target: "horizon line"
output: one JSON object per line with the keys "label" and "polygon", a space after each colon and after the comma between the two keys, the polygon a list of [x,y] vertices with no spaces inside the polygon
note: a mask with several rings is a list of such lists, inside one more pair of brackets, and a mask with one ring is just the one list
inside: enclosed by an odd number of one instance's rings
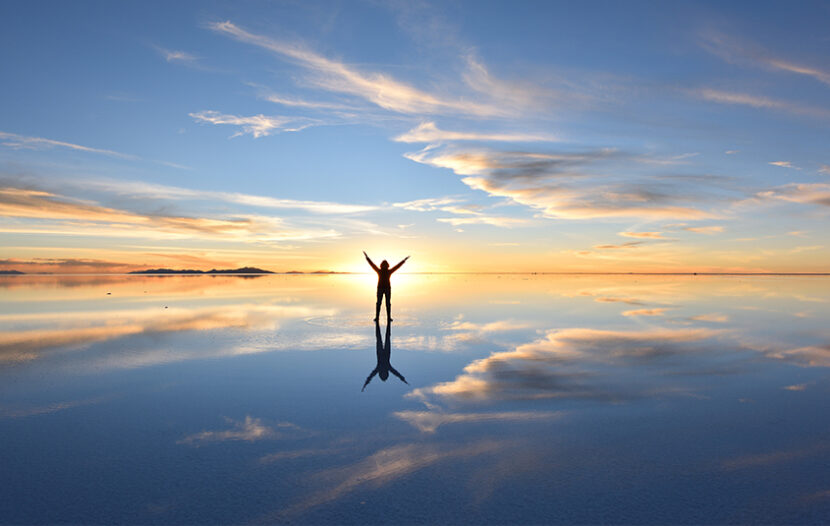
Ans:
{"label": "horizon line", "polygon": [[[400,274],[417,275],[649,275],[718,276],[830,276],[830,271],[814,272],[652,272],[620,271],[616,272],[556,271],[485,271],[481,272],[473,271],[434,271],[430,272],[404,272]],[[31,276],[98,276],[102,275],[123,276],[200,276],[233,275],[263,276],[272,275],[314,275],[318,276],[337,275],[358,275],[369,274],[369,272],[331,271],[270,271],[266,273],[234,273],[230,272],[214,273],[179,273],[175,272],[167,273],[101,272],[70,273],[64,272],[22,272],[18,274],[4,274],[0,270],[0,277]]]}

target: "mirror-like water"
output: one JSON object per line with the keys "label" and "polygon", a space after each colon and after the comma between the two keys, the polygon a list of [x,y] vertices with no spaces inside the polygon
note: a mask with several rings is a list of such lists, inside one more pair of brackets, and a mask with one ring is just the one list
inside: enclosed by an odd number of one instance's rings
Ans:
{"label": "mirror-like water", "polygon": [[325,523],[822,523],[830,514],[830,420],[826,419],[830,389],[830,277],[660,276],[395,275],[392,326],[374,324],[374,276],[273,276],[17,276],[0,278],[0,523],[227,523],[264,522]]}

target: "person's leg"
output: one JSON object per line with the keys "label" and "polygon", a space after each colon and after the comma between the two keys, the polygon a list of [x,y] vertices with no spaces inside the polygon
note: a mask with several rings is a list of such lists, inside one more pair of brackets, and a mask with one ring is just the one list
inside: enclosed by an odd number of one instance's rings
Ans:
{"label": "person's leg", "polygon": [[382,289],[378,288],[377,292],[376,311],[375,316],[373,321],[378,321],[380,308],[381,306],[383,291]]}
{"label": "person's leg", "polygon": [[386,305],[387,317],[388,321],[392,321],[391,314],[391,288],[385,290],[386,298]]}

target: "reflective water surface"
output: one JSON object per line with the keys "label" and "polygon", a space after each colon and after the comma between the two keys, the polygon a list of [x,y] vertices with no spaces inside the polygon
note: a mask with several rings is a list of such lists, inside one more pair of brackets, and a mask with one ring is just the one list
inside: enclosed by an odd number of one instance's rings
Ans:
{"label": "reflective water surface", "polygon": [[13,276],[0,278],[0,523],[269,523],[826,523],[830,514],[830,277],[660,276],[396,275],[392,327],[372,323],[375,299],[373,275],[275,276]]}

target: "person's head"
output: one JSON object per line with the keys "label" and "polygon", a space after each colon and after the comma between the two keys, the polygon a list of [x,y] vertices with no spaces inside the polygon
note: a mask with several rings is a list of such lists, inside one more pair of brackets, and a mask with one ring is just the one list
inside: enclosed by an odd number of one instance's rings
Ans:
{"label": "person's head", "polygon": [[382,381],[386,381],[387,380],[389,375],[389,371],[385,370],[381,370],[379,373],[379,376]]}
{"label": "person's head", "polygon": [[385,270],[389,268],[389,264],[388,261],[384,260],[383,260],[380,266],[381,266],[381,268]]}

